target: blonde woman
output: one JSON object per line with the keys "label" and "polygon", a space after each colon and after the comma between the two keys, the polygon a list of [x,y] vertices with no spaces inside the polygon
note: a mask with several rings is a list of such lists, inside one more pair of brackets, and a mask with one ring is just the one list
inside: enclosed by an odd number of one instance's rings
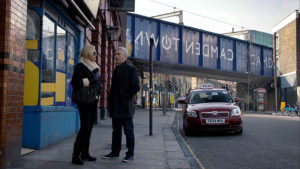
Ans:
{"label": "blonde woman", "polygon": [[97,111],[97,104],[102,87],[99,72],[100,69],[96,62],[95,63],[97,54],[94,45],[85,45],[81,52],[80,56],[80,62],[76,66],[72,78],[72,84],[73,88],[72,99],[77,105],[79,111],[80,119],[80,129],[76,138],[74,145],[72,161],[73,164],[82,165],[84,164],[84,160],[91,161],[96,161],[96,158],[91,156],[89,153],[89,148],[91,132],[94,124]]}

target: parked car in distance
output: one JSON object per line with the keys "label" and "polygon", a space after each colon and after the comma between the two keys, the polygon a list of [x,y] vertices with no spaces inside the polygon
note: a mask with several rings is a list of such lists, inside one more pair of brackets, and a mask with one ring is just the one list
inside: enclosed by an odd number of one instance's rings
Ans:
{"label": "parked car in distance", "polygon": [[205,86],[198,89],[191,90],[189,94],[184,98],[179,98],[178,102],[183,105],[183,128],[187,136],[194,132],[209,131],[230,131],[236,134],[242,134],[243,130],[242,121],[242,113],[240,109],[236,104],[236,102],[226,90],[224,89],[213,88],[212,86],[208,85],[203,85]]}

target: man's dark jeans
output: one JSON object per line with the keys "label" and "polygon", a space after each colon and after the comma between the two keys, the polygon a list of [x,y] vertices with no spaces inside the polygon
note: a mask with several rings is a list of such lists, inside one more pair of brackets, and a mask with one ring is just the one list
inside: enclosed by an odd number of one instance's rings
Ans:
{"label": "man's dark jeans", "polygon": [[126,155],[134,156],[134,146],[135,142],[134,131],[134,127],[133,123],[132,118],[123,119],[119,119],[113,118],[112,121],[113,132],[112,135],[112,152],[115,154],[119,154],[120,150],[121,150],[122,134],[122,127],[124,128],[124,132],[126,137],[126,146],[128,150],[126,153]]}

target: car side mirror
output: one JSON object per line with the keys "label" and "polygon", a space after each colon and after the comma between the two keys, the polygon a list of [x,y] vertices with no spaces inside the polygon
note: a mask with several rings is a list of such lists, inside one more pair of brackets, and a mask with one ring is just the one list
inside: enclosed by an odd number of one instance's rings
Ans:
{"label": "car side mirror", "polygon": [[180,104],[186,104],[186,97],[182,97],[178,99],[177,102]]}

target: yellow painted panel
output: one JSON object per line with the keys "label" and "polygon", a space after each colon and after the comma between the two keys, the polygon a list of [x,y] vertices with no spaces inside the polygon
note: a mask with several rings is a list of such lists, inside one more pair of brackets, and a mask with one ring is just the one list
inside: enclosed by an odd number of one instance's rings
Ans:
{"label": "yellow painted panel", "polygon": [[131,44],[127,39],[126,42],[126,48],[128,51],[128,56],[132,56],[131,55],[133,48]]}
{"label": "yellow painted panel", "polygon": [[172,94],[170,94],[170,103],[173,104],[174,102],[174,95]]}
{"label": "yellow painted panel", "polygon": [[54,97],[47,97],[45,98],[41,98],[41,105],[47,106],[52,105],[54,105]]}
{"label": "yellow painted panel", "polygon": [[69,64],[72,65],[74,65],[74,60],[70,58],[69,60]]}
{"label": "yellow painted panel", "polygon": [[38,40],[26,40],[26,49],[38,49]]}
{"label": "yellow painted panel", "polygon": [[280,110],[283,111],[283,107],[284,109],[286,105],[286,102],[281,102],[281,106]]}
{"label": "yellow painted panel", "polygon": [[24,94],[24,105],[27,106],[31,106],[38,105],[38,101],[39,85],[39,68],[30,61],[26,61],[25,64],[25,75]]}
{"label": "yellow painted panel", "polygon": [[65,56],[63,51],[59,50],[58,51],[58,59],[64,62],[65,60]]}
{"label": "yellow painted panel", "polygon": [[65,102],[65,98],[66,82],[66,76],[65,74],[60,72],[56,72],[56,102]]}
{"label": "yellow painted panel", "polygon": [[55,92],[56,89],[55,84],[56,83],[42,83],[41,86],[41,92]]}

